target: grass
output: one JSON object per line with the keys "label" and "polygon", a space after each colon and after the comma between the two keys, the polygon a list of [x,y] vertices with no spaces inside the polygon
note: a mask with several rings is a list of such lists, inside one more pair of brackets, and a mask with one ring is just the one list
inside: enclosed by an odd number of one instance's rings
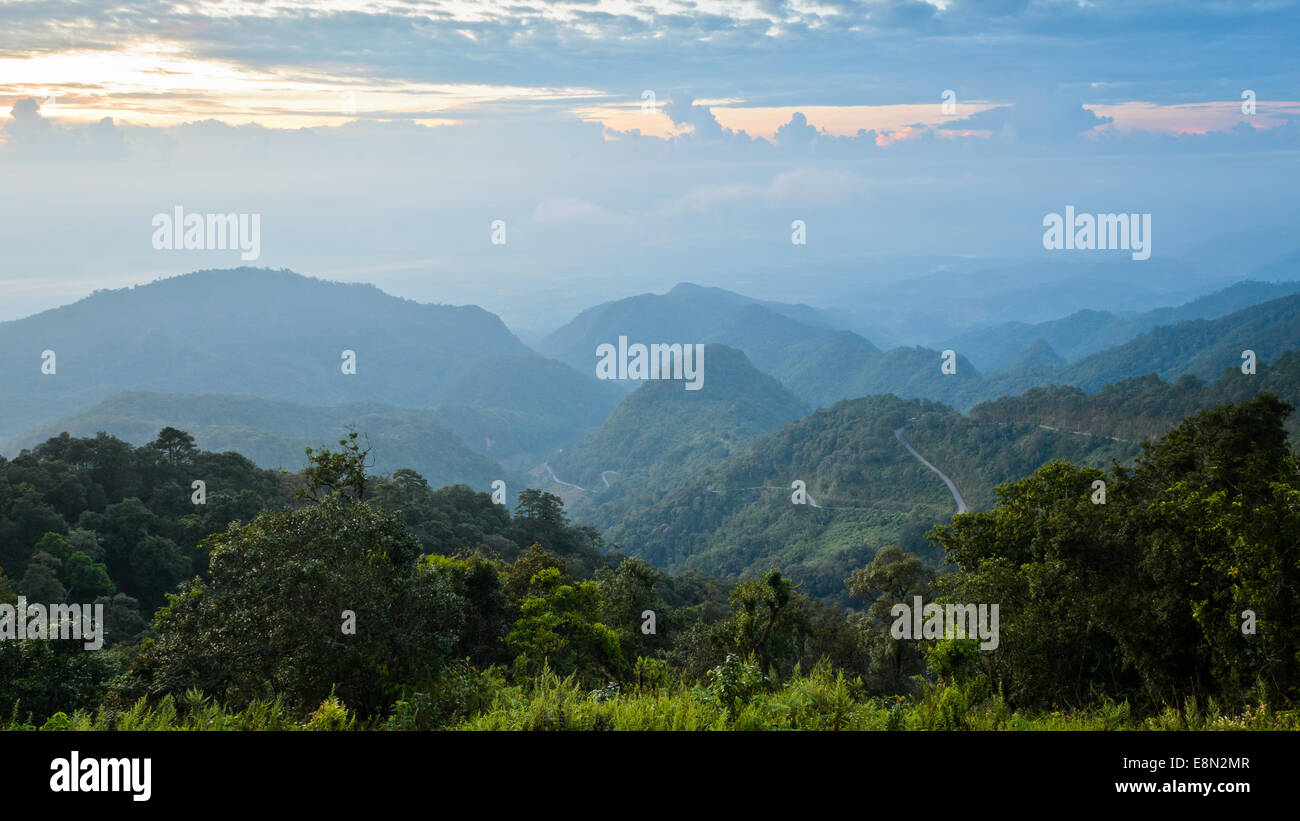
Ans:
{"label": "grass", "polygon": [[449,729],[468,731],[714,731],[803,730],[826,731],[1044,731],[1300,730],[1300,710],[1275,711],[1259,704],[1237,713],[1224,713],[1213,700],[1203,705],[1190,700],[1141,716],[1127,702],[1107,701],[1085,710],[1027,712],[1011,709],[998,694],[977,683],[929,685],[915,699],[863,697],[861,682],[820,665],[808,674],[797,673],[783,683],[736,688],[732,686],[642,686],[623,691],[616,685],[588,692],[572,677],[561,678],[548,669],[527,683],[512,685],[491,674],[474,680],[475,693],[469,713],[438,714],[411,708],[419,699],[402,701],[390,716],[362,722],[332,695],[310,716],[295,715],[279,701],[254,701],[241,710],[227,710],[210,697],[193,690],[178,699],[167,696],[152,704],[141,698],[125,711],[98,710],[56,714],[39,726],[20,720],[18,709],[0,729],[56,731],[103,730],[128,731],[386,730]]}

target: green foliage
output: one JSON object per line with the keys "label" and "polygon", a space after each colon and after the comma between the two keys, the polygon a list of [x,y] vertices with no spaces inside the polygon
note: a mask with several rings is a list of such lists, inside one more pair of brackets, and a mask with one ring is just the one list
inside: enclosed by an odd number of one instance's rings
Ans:
{"label": "green foliage", "polygon": [[[1256,375],[1245,375],[1236,367],[1225,368],[1216,381],[1208,384],[1195,375],[1186,374],[1167,382],[1152,374],[1127,379],[1103,386],[1093,394],[1076,387],[1064,386],[1036,387],[1019,396],[1008,396],[976,405],[970,412],[971,420],[988,423],[1024,422],[1083,433],[1096,437],[1115,437],[1136,442],[1153,439],[1172,429],[1183,419],[1201,410],[1225,403],[1239,402],[1267,391],[1293,403],[1300,402],[1300,351],[1290,351],[1267,363],[1258,363]],[[1287,429],[1294,435],[1300,428],[1297,419],[1287,421]]]}
{"label": "green foliage", "polygon": [[497,696],[505,687],[505,681],[495,668],[480,672],[463,659],[446,666],[428,690],[408,693],[396,701],[381,729],[397,731],[421,731],[447,729],[476,715],[489,708]]}
{"label": "green foliage", "polygon": [[126,656],[116,651],[87,652],[79,641],[7,640],[0,642],[0,716],[13,712],[30,720],[41,721],[56,712],[94,708],[107,691],[111,680],[126,667]]}
{"label": "green foliage", "polygon": [[296,499],[318,501],[328,495],[359,501],[364,498],[368,482],[367,472],[370,447],[362,449],[357,442],[358,434],[352,430],[346,438],[338,441],[339,451],[335,452],[326,448],[318,451],[310,447],[305,449],[309,464],[302,474],[306,482],[296,493]]}
{"label": "green foliage", "polygon": [[[122,592],[150,613],[181,580],[195,573],[206,574],[207,554],[197,546],[205,535],[223,530],[230,521],[250,518],[262,509],[272,509],[286,502],[276,473],[260,470],[238,454],[216,454],[195,450],[186,433],[165,428],[152,444],[138,448],[104,434],[82,440],[63,434],[0,464],[0,565],[16,590],[43,602],[88,601]],[[207,505],[192,505],[190,484],[199,477],[209,485]]]}
{"label": "green foliage", "polygon": [[937,641],[929,650],[927,661],[928,669],[945,682],[959,682],[971,679],[977,674],[980,662],[979,640],[972,638],[953,637]]}
{"label": "green foliage", "polygon": [[[929,409],[953,421],[961,418],[945,408],[884,396],[843,402],[816,412],[768,436],[756,440],[699,477],[682,483],[651,482],[643,491],[629,492],[590,512],[594,522],[605,528],[608,541],[675,574],[693,568],[731,580],[757,575],[776,565],[792,579],[804,583],[809,594],[835,598],[842,597],[844,576],[869,561],[879,544],[900,543],[913,552],[931,552],[922,535],[927,528],[951,515],[953,500],[942,481],[907,452],[893,432]],[[797,479],[807,482],[808,492],[820,506],[791,504],[791,483]]]}
{"label": "green foliage", "polygon": [[[995,694],[988,694],[971,685],[931,687],[922,700],[864,699],[858,682],[819,664],[810,674],[797,676],[768,692],[758,692],[735,713],[728,711],[707,691],[685,688],[644,692],[622,692],[603,698],[584,691],[572,677],[563,680],[547,669],[533,680],[512,686],[500,685],[473,713],[449,725],[412,720],[413,713],[400,711],[381,727],[400,731],[449,727],[461,730],[607,730],[620,731],[785,730],[842,731],[924,730],[1139,730],[1300,731],[1300,711],[1276,711],[1261,705],[1234,714],[1190,701],[1147,718],[1136,717],[1126,703],[1106,703],[1095,709],[1033,713],[1012,710]],[[44,731],[135,730],[295,731],[309,728],[310,722],[296,719],[277,701],[256,701],[235,712],[198,693],[172,700],[169,696],[152,706],[143,698],[123,710],[78,711],[55,714],[38,726]],[[37,725],[13,715],[0,722],[1,730],[37,730]],[[370,729],[375,726],[358,720],[348,722],[348,730]],[[347,708],[340,703],[330,711],[337,716]]]}
{"label": "green foliage", "polygon": [[511,562],[519,552],[519,545],[510,539],[516,535],[512,529],[511,517],[503,505],[494,504],[489,494],[475,491],[464,485],[454,485],[434,490],[424,477],[412,470],[404,468],[397,471],[390,477],[381,477],[372,481],[372,501],[381,507],[399,512],[405,524],[419,540],[425,552],[451,556],[481,548],[497,553],[500,559]]}
{"label": "green foliage", "polygon": [[506,641],[515,654],[514,667],[518,674],[533,675],[548,667],[563,676],[574,675],[578,680],[594,684],[621,676],[629,666],[620,645],[618,632],[600,621],[605,604],[598,584],[590,581],[574,581],[556,567],[546,567],[530,578],[529,593],[519,604],[520,616]]}
{"label": "green foliage", "polygon": [[[1091,704],[1099,698],[1140,698],[1153,706],[1212,696],[1238,706],[1254,699],[1283,706],[1293,703],[1300,674],[1300,630],[1293,615],[1300,610],[1300,475],[1282,424],[1291,408],[1268,393],[1239,404],[1217,407],[1192,416],[1155,445],[1148,445],[1132,470],[1115,466],[1109,474],[1054,462],[1018,482],[999,488],[999,506],[935,530],[958,572],[943,579],[947,593],[966,602],[998,602],[1001,607],[1001,645],[988,661],[991,679],[1005,687],[1008,699],[1018,705]],[[1257,635],[1241,634],[1241,613],[1249,608],[1259,616]],[[1091,503],[1092,482],[1104,478],[1108,487],[1106,505]]]}
{"label": "green foliage", "polygon": [[893,607],[898,604],[912,605],[917,595],[928,601],[934,584],[935,570],[913,555],[905,553],[896,545],[886,545],[880,549],[867,566],[853,572],[845,581],[851,596],[868,604],[867,612],[856,616],[855,625],[871,659],[866,679],[869,691],[878,694],[904,693],[914,689],[913,679],[925,671],[925,658],[918,642],[894,640],[890,634]]}
{"label": "green foliage", "polygon": [[[0,644],[0,705],[13,728],[72,729],[830,729],[1209,729],[1295,727],[1300,655],[1300,466],[1287,441],[1288,406],[1269,393],[1194,414],[1152,446],[1044,429],[1025,416],[1078,394],[1044,392],[1003,407],[1005,417],[965,419],[938,405],[885,397],[843,402],[738,450],[701,478],[608,496],[643,502],[621,526],[637,556],[604,552],[601,532],[572,522],[561,498],[536,488],[520,491],[514,514],[463,484],[436,490],[414,469],[375,479],[354,433],[338,450],[312,451],[302,476],[274,476],[224,454],[206,454],[182,430],[165,428],[148,446],[61,437],[0,466],[0,551],[14,562],[0,568],[0,602],[22,593],[41,601],[91,600],[104,604],[110,651],[91,654],[54,642]],[[941,603],[998,603],[1000,644],[986,653],[972,636],[905,642],[891,637],[892,607],[919,597]],[[898,430],[953,476],[982,511],[952,519],[949,491],[893,435]],[[1115,394],[1138,419],[1166,387],[1150,380]],[[218,510],[197,509],[188,500],[188,477],[209,470]],[[936,521],[932,534],[951,564],[937,573],[920,534]],[[806,479],[817,506],[790,504],[792,478]],[[1190,404],[1202,387],[1186,379],[1176,387]],[[1242,611],[1255,613],[1257,632],[1241,634]],[[151,630],[140,615],[165,599]],[[1106,482],[1106,504],[1091,499],[1098,479]],[[655,613],[656,632],[641,630],[647,611]]]}
{"label": "green foliage", "polygon": [[621,692],[611,697],[585,692],[572,677],[563,680],[547,669],[530,682],[501,690],[488,709],[457,725],[461,730],[613,730],[636,731],[673,730],[812,730],[816,731],[951,730],[1077,730],[1242,729],[1271,730],[1300,729],[1300,711],[1273,711],[1266,707],[1250,708],[1236,715],[1212,711],[1189,712],[1178,706],[1148,720],[1135,715],[1125,703],[1107,703],[1097,708],[1068,711],[1030,712],[1013,709],[978,679],[959,684],[929,686],[915,699],[864,698],[861,682],[834,671],[829,664],[819,664],[808,674],[795,676],[779,685],[748,690],[748,699],[732,710],[708,690],[684,687],[642,692]]}
{"label": "green foliage", "polygon": [[[615,568],[603,568],[596,572],[596,580],[605,604],[602,621],[618,633],[620,646],[629,658],[660,657],[667,651],[668,643],[660,630],[672,630],[675,614],[669,612],[669,607],[657,589],[666,581],[666,575],[638,557],[624,558]],[[654,615],[656,632],[652,634],[643,631],[644,615],[648,611]]]}
{"label": "green foliage", "polygon": [[624,488],[635,488],[649,481],[659,483],[697,474],[736,452],[752,439],[773,432],[805,415],[810,408],[772,377],[758,371],[743,353],[724,345],[706,345],[707,390],[684,390],[681,380],[648,380],[635,390],[608,416],[603,425],[575,447],[568,448],[551,462],[558,475],[587,489],[588,494],[578,494],[577,510],[585,515],[585,503],[603,504],[619,497]]}
{"label": "green foliage", "polygon": [[302,729],[310,731],[340,731],[352,729],[356,719],[332,691],[330,695],[311,715]]}
{"label": "green foliage", "polygon": [[758,694],[769,689],[772,683],[752,657],[744,661],[734,654],[728,654],[723,663],[708,671],[707,693],[730,714],[735,715]]}
{"label": "green foliage", "polygon": [[[449,574],[421,571],[418,544],[395,515],[334,493],[307,508],[260,515],[250,524],[212,536],[205,544],[212,553],[211,579],[189,581],[158,614],[154,625],[161,637],[136,659],[124,688],[125,695],[177,693],[192,687],[220,695],[236,706],[280,696],[293,709],[310,709],[336,688],[340,697],[367,718],[388,705],[395,687],[429,680],[458,647],[466,605]],[[342,633],[342,612],[356,613],[355,635]]]}
{"label": "green foliage", "polygon": [[511,627],[515,606],[506,591],[501,566],[495,561],[472,552],[459,560],[436,555],[425,555],[419,560],[419,573],[440,587],[450,588],[463,604],[457,643],[452,652],[457,659],[465,659],[481,668],[508,663],[510,658],[503,638]]}
{"label": "green foliage", "polygon": [[762,668],[766,668],[779,650],[770,646],[787,637],[781,628],[790,623],[783,617],[789,612],[785,609],[791,600],[792,588],[778,571],[770,570],[760,578],[741,581],[733,588],[730,595],[734,613],[727,627],[731,643],[745,654],[746,658],[757,657]]}

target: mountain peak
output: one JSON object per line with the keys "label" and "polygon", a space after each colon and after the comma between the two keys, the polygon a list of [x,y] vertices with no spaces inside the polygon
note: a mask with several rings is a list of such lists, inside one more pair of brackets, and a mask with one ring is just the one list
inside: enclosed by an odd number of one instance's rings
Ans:
{"label": "mountain peak", "polygon": [[[267,399],[316,404],[363,400],[418,407],[440,404],[464,404],[567,417],[595,425],[614,404],[617,392],[584,373],[542,359],[512,334],[499,317],[479,307],[426,304],[389,295],[371,284],[329,282],[285,269],[246,268],[201,270],[135,287],[98,292],[78,302],[0,325],[0,359],[21,363],[47,349],[57,355],[57,376],[41,376],[39,359],[33,368],[0,371],[0,393],[6,396],[9,411],[0,422],[0,435],[64,416],[107,396],[131,390],[177,393],[253,394]],[[356,368],[342,368],[350,356]]]}
{"label": "mountain peak", "polygon": [[1065,364],[1065,360],[1040,336],[1019,352],[1006,363],[1004,367],[1005,371],[1014,371],[1029,368],[1049,368],[1053,369]]}

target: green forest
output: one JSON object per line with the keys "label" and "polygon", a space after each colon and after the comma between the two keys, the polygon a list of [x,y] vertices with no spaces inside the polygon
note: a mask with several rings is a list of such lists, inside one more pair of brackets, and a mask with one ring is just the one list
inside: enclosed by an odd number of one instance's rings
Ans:
{"label": "green forest", "polygon": [[[435,488],[410,468],[377,475],[364,437],[353,433],[331,448],[311,450],[301,473],[262,470],[239,454],[202,452],[187,432],[167,427],[141,448],[106,435],[53,438],[0,466],[0,601],[95,602],[105,605],[106,648],[88,653],[75,641],[0,641],[0,724],[9,729],[1300,729],[1300,472],[1286,432],[1291,406],[1270,392],[1197,411],[1125,460],[1055,460],[996,485],[989,506],[910,535],[926,549],[867,536],[820,565],[816,584],[789,571],[780,552],[711,545],[684,568],[666,554],[624,555],[596,528],[573,522],[559,496],[524,489],[512,510],[463,485]],[[953,413],[939,406],[880,397],[835,405],[773,436],[779,447],[738,457],[735,479],[756,482],[828,436],[847,461],[820,477],[825,506],[863,480],[851,471],[894,470],[885,498],[919,489],[925,470],[878,445],[895,427]],[[1001,637],[995,650],[961,634],[900,641],[891,634],[894,608],[917,598],[940,603],[999,603]],[[680,526],[727,514],[726,493],[681,493]],[[193,503],[193,481],[206,483],[205,503]],[[950,503],[940,485],[933,491],[935,511]]]}

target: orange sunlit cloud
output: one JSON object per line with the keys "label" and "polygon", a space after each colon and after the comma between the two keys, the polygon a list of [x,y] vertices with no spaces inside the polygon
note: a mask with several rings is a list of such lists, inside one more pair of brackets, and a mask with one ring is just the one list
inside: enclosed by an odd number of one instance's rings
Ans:
{"label": "orange sunlit cloud", "polygon": [[1241,101],[1221,101],[1168,105],[1137,101],[1117,104],[1083,106],[1099,115],[1113,118],[1113,123],[1098,127],[1098,131],[1113,130],[1122,132],[1143,131],[1176,135],[1229,132],[1241,122],[1260,129],[1273,128],[1286,122],[1286,116],[1300,115],[1300,102],[1288,101],[1257,101],[1254,114],[1243,113]]}
{"label": "orange sunlit cloud", "polygon": [[0,57],[0,116],[8,116],[14,100],[29,96],[41,101],[42,114],[73,122],[94,122],[106,117],[136,125],[168,126],[210,117],[235,125],[254,122],[272,128],[295,128],[336,124],[357,116],[412,116],[419,122],[434,125],[455,121],[436,115],[491,102],[560,100],[599,96],[599,92],[588,89],[558,89],[460,84],[358,82],[349,78],[295,70],[292,76],[250,69],[233,63],[189,57],[179,46],[150,42],[111,52],[74,50],[23,57]]}
{"label": "orange sunlit cloud", "polygon": [[859,130],[883,132],[902,132],[919,125],[934,127],[953,120],[963,119],[981,111],[996,107],[996,104],[979,102],[956,105],[954,113],[944,114],[940,103],[865,106],[792,106],[778,107],[712,108],[714,115],[724,127],[745,131],[754,136],[773,137],[780,126],[790,121],[793,113],[802,112],[809,123],[834,136],[855,136]]}
{"label": "orange sunlit cloud", "polygon": [[[696,100],[695,105],[707,107],[723,128],[773,140],[779,128],[789,122],[795,113],[802,113],[811,125],[833,136],[855,136],[860,129],[892,135],[887,141],[915,136],[908,130],[918,125],[936,127],[997,106],[993,103],[977,102],[957,105],[955,113],[944,114],[939,103],[868,106],[786,106],[776,107],[740,106],[729,100],[711,106],[707,100]],[[585,120],[598,122],[611,131],[618,132],[638,130],[645,135],[667,138],[690,132],[690,127],[677,125],[664,113],[661,103],[653,113],[643,113],[639,102],[625,104],[582,107],[575,109],[575,114]]]}
{"label": "orange sunlit cloud", "polygon": [[[70,122],[95,122],[105,117],[136,125],[167,126],[210,118],[236,125],[255,123],[270,128],[296,128],[338,124],[357,117],[408,118],[427,127],[465,122],[456,113],[497,102],[594,101],[571,109],[580,119],[600,123],[612,134],[634,132],[667,139],[690,132],[690,125],[676,125],[664,112],[664,100],[650,113],[643,113],[639,99],[623,103],[593,102],[607,95],[596,89],[381,82],[298,68],[285,73],[192,56],[178,43],[144,42],[113,51],[73,50],[0,58],[0,117],[8,117],[13,101],[27,96],[39,100],[42,115]],[[989,136],[989,131],[944,129],[945,125],[1000,105],[982,101],[960,102],[953,113],[944,113],[939,102],[891,105],[746,106],[740,99],[696,100],[696,105],[707,107],[723,128],[775,141],[777,130],[800,111],[816,129],[834,136],[855,136],[860,130],[875,131],[880,146],[914,138],[929,128],[938,137]],[[1254,114],[1243,113],[1240,100],[1166,105],[1138,101],[1084,106],[1113,122],[1095,129],[1098,133],[1144,131],[1177,135],[1228,132],[1242,122],[1261,129],[1273,128],[1300,114],[1300,102],[1259,100]]]}

